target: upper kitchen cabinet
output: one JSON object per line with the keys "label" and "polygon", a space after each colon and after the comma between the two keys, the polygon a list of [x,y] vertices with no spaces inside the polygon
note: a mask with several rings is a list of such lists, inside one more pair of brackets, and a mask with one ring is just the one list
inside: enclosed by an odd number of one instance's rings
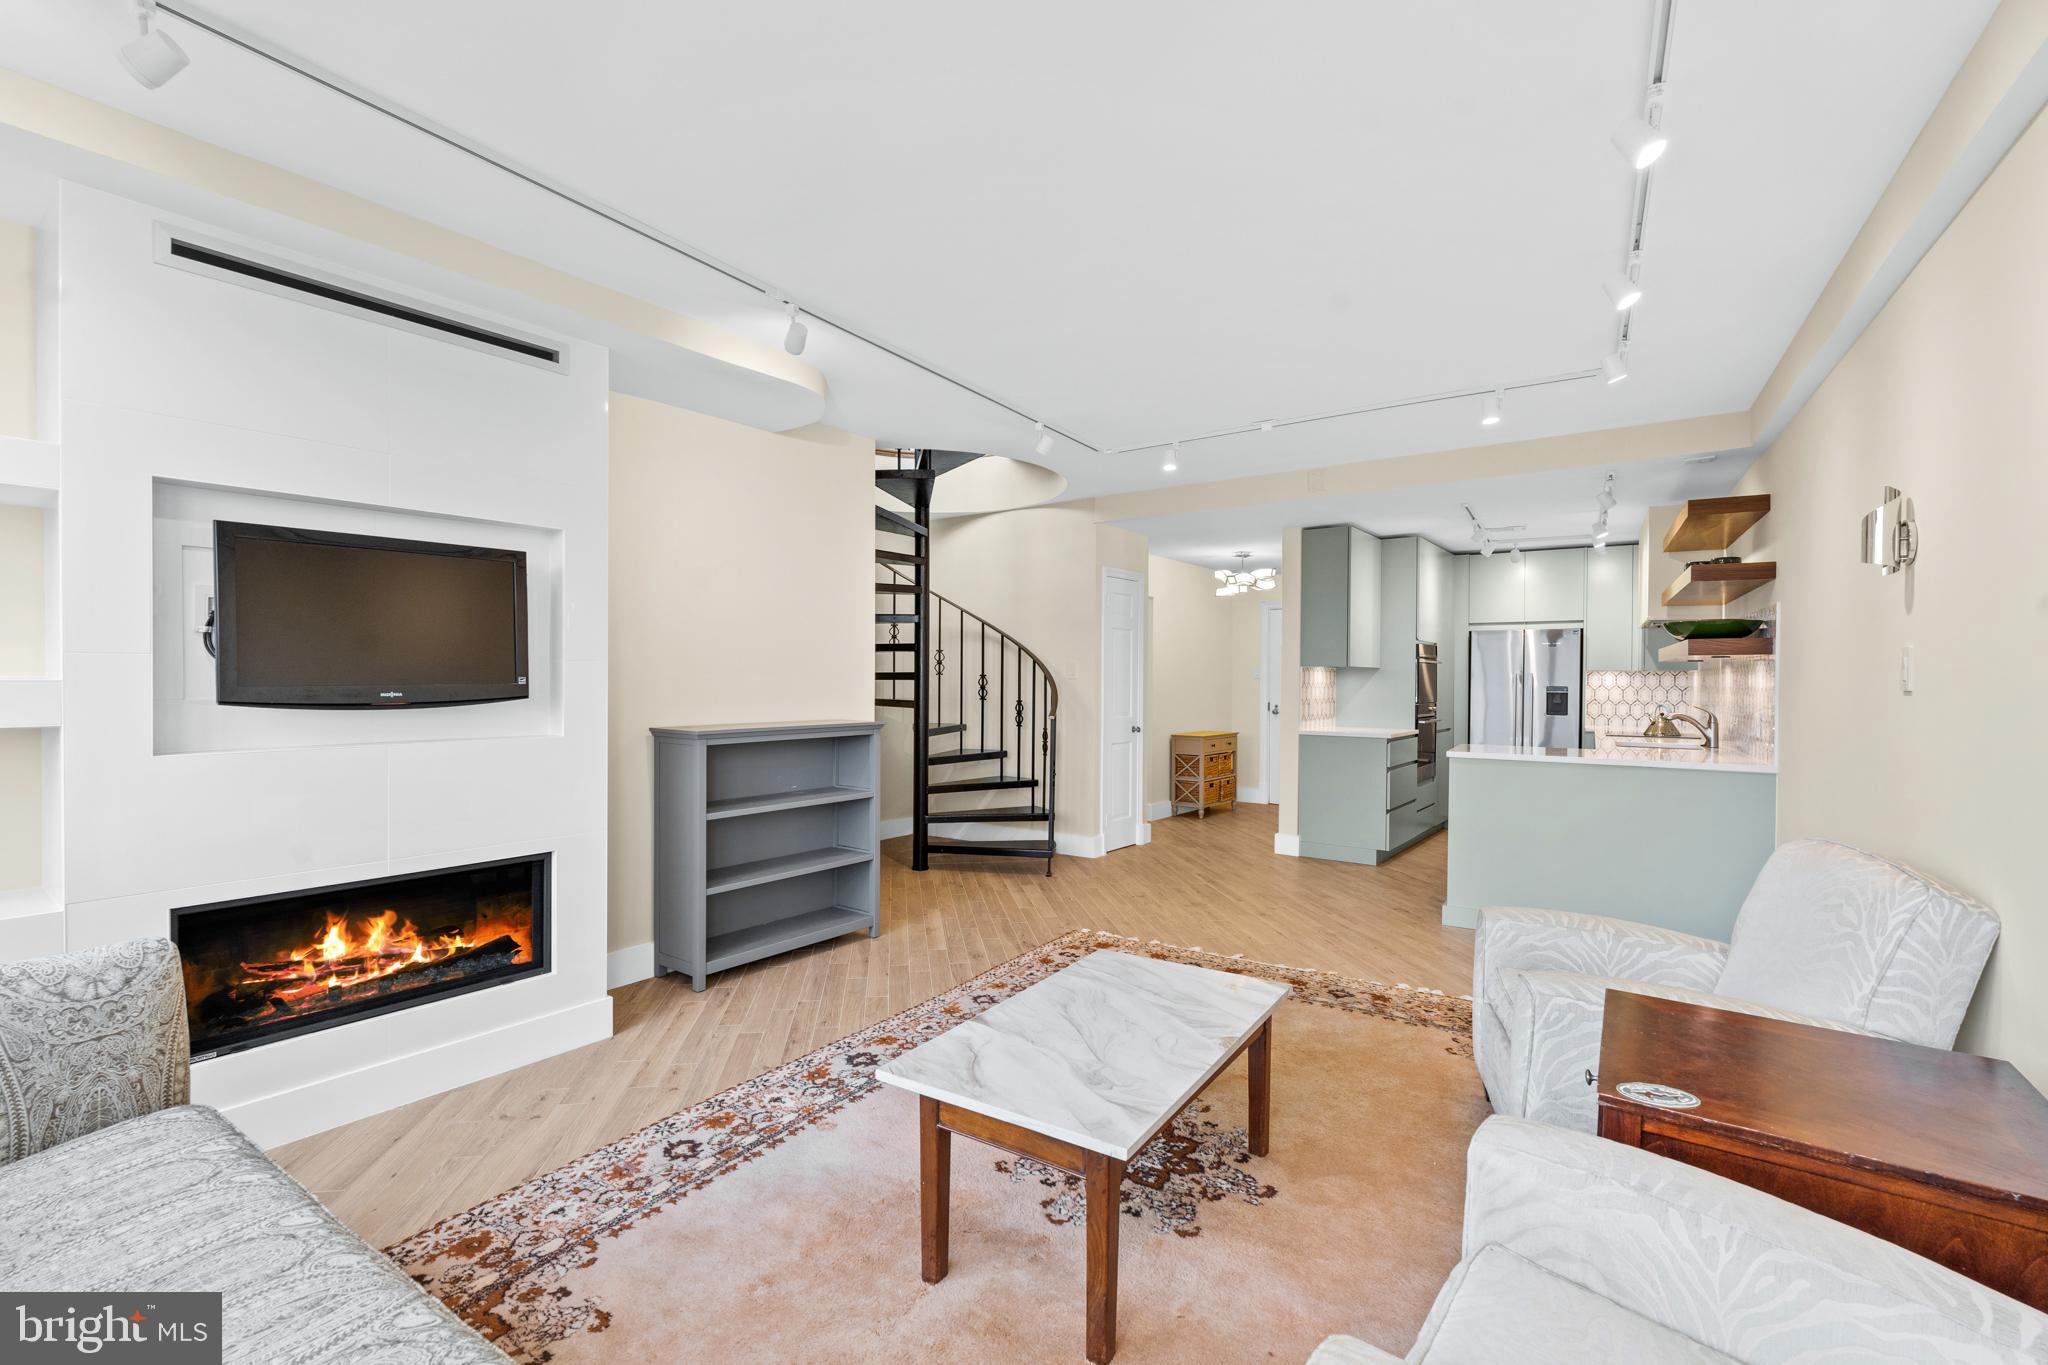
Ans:
{"label": "upper kitchen cabinet", "polygon": [[1587,551],[1583,547],[1524,552],[1525,620],[1532,622],[1579,622],[1587,619]]}
{"label": "upper kitchen cabinet", "polygon": [[1635,621],[1634,606],[1636,546],[1622,545],[1588,555],[1584,647],[1585,671],[1629,671],[1643,668],[1643,633]]}
{"label": "upper kitchen cabinet", "polygon": [[1440,645],[1440,649],[1448,649],[1454,627],[1452,556],[1429,540],[1418,540],[1417,613],[1416,639]]}
{"label": "upper kitchen cabinet", "polygon": [[1469,580],[1469,620],[1473,623],[1577,622],[1587,619],[1587,552],[1581,548],[1524,552],[1519,563],[1502,553],[1473,559]]}
{"label": "upper kitchen cabinet", "polygon": [[1518,623],[1527,619],[1523,613],[1525,600],[1523,565],[1512,561],[1506,553],[1474,557],[1469,574],[1469,619],[1473,624],[1510,622]]}
{"label": "upper kitchen cabinet", "polygon": [[1377,539],[1353,526],[1307,527],[1302,533],[1301,603],[1301,661],[1302,665],[1347,668],[1377,668],[1381,662],[1381,544]]}

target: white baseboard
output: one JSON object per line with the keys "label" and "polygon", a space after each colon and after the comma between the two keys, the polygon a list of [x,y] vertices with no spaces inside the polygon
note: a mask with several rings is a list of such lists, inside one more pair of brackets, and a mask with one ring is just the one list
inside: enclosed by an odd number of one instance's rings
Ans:
{"label": "white baseboard", "polygon": [[1262,787],[1246,787],[1239,790],[1238,801],[1247,804],[1267,804],[1266,796]]}
{"label": "white baseboard", "polygon": [[1137,846],[1149,845],[1152,841],[1152,824],[1148,821],[1139,823],[1137,830]]}
{"label": "white baseboard", "polygon": [[1148,821],[1163,821],[1171,818],[1173,813],[1171,801],[1156,801],[1148,804],[1145,811],[1145,816]]}
{"label": "white baseboard", "polygon": [[879,825],[879,838],[885,840],[909,836],[912,832],[913,820],[908,816],[880,820]]}
{"label": "white baseboard", "polygon": [[607,959],[607,990],[613,989],[651,978],[655,975],[655,961],[654,946],[651,941],[609,952]]}
{"label": "white baseboard", "polygon": [[1274,837],[1274,852],[1279,856],[1300,857],[1300,839],[1298,835],[1277,833]]}
{"label": "white baseboard", "polygon": [[[221,1108],[221,1112],[261,1148],[271,1149],[344,1123],[388,1110],[491,1076],[506,1072],[612,1036],[612,1002],[607,996],[406,1055],[391,1057],[361,1069]],[[195,1074],[195,1101],[207,1103],[200,1073]]]}

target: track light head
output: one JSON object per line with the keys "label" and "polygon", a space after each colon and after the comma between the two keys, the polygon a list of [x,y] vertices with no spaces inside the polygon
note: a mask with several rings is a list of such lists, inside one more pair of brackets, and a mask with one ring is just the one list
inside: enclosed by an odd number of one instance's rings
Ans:
{"label": "track light head", "polygon": [[1613,385],[1624,380],[1630,376],[1625,352],[1616,351],[1603,359],[1600,368],[1601,374],[1606,384]]}
{"label": "track light head", "polygon": [[119,50],[119,58],[132,77],[147,89],[159,88],[189,65],[189,57],[169,35],[154,26],[156,11],[155,0],[136,0],[135,9],[140,35],[123,44]]}
{"label": "track light head", "polygon": [[1522,551],[1519,541],[1510,547],[1509,557],[1510,561],[1517,564],[1521,563],[1522,557]]}
{"label": "track light head", "polygon": [[1480,426],[1497,426],[1502,421],[1502,404],[1505,390],[1497,388],[1490,393],[1483,396],[1481,409]]}
{"label": "track light head", "polygon": [[1603,288],[1617,312],[1627,311],[1636,305],[1642,296],[1641,286],[1625,272],[1616,271],[1603,282]]}
{"label": "track light head", "polygon": [[1490,557],[1495,551],[1496,547],[1489,539],[1481,539],[1480,551],[1481,557]]}
{"label": "track light head", "polygon": [[1601,492],[1596,498],[1596,504],[1601,510],[1602,514],[1601,521],[1605,522],[1605,513],[1616,505],[1617,500],[1613,491],[1613,475],[1609,474]]}
{"label": "track light head", "polygon": [[1611,140],[1616,149],[1635,171],[1644,170],[1658,160],[1668,147],[1668,139],[1660,129],[1652,126],[1647,120],[1639,116],[1629,120],[1614,132]]}
{"label": "track light head", "polygon": [[1037,438],[1034,448],[1037,454],[1041,457],[1049,456],[1054,448],[1054,438],[1048,430],[1045,423],[1041,421],[1035,424]]}
{"label": "track light head", "polygon": [[1178,443],[1176,442],[1169,446],[1166,452],[1162,466],[1162,472],[1169,473],[1177,472],[1178,466]]}
{"label": "track light head", "polygon": [[1273,419],[1268,419],[1259,423],[1259,428],[1262,433],[1271,433],[1275,428],[1275,423]]}
{"label": "track light head", "polygon": [[785,306],[788,318],[788,323],[783,344],[786,352],[792,355],[801,355],[807,342],[808,329],[800,317],[798,305],[792,302],[786,302]]}

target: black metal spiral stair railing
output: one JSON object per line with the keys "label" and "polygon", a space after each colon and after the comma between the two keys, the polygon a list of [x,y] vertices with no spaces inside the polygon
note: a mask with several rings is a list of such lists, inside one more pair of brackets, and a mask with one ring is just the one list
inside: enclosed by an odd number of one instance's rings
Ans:
{"label": "black metal spiral stair railing", "polygon": [[[877,611],[877,705],[912,710],[913,870],[927,870],[931,854],[1043,858],[1050,876],[1055,845],[1058,689],[1050,668],[1016,637],[931,589],[928,551],[932,484],[941,474],[979,457],[965,452],[920,450],[896,453],[875,475],[878,488],[911,508],[907,518],[877,504],[876,529],[908,549],[878,548]],[[970,823],[1043,826],[1043,837],[1000,840],[933,838],[931,824]],[[991,792],[1016,792],[1023,805],[951,807],[951,798],[981,799]],[[933,798],[946,798],[950,805],[934,808]]]}

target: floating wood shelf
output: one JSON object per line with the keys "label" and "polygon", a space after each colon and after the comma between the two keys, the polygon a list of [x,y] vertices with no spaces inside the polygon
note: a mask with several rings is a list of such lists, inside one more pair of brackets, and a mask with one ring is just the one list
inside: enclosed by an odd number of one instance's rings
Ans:
{"label": "floating wood shelf", "polygon": [[1744,638],[1679,640],[1659,651],[1659,660],[1666,663],[1680,663],[1715,658],[1767,657],[1774,653],[1772,637],[1757,635]]}
{"label": "floating wood shelf", "polygon": [[1723,606],[1774,581],[1776,569],[1774,561],[1712,565],[1706,564],[1689,567],[1661,594],[1664,606]]}
{"label": "floating wood shelf", "polygon": [[1663,547],[1665,553],[1724,551],[1770,511],[1770,495],[1749,495],[1689,500],[1665,536]]}

